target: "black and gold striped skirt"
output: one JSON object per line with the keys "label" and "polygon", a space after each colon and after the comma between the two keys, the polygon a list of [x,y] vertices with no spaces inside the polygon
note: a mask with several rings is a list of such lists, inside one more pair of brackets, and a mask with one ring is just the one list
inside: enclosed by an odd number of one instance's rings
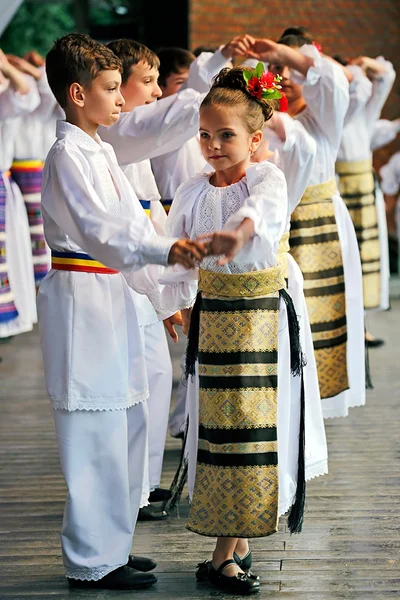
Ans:
{"label": "black and gold striped skirt", "polygon": [[360,254],[362,268],[364,307],[368,309],[378,308],[380,304],[381,273],[380,248],[378,226],[378,219],[375,198],[375,185],[371,160],[346,162],[340,160],[336,164],[336,171],[339,176],[339,191],[348,209],[355,228]]}
{"label": "black and gold striped skirt", "polygon": [[290,252],[296,261],[302,272],[304,280],[304,291],[313,340],[321,398],[333,397],[349,388],[347,369],[347,331],[344,275],[342,255],[332,197],[337,190],[335,179],[322,184],[308,187],[299,205],[292,214],[290,236]]}
{"label": "black and gold striped skirt", "polygon": [[278,324],[280,292],[286,285],[280,266],[265,271],[237,275],[223,274],[200,270],[199,287],[202,293],[199,321],[198,361],[199,381],[199,437],[195,484],[187,528],[195,532],[210,537],[256,537],[270,535],[278,529],[278,452],[277,429],[278,355]]}

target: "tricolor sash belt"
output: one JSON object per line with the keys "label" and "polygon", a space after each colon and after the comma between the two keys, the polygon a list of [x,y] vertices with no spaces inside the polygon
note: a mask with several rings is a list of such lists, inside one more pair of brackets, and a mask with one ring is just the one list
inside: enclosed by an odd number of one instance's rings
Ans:
{"label": "tricolor sash belt", "polygon": [[118,274],[120,271],[109,268],[92,258],[88,255],[83,253],[69,252],[61,252],[52,250],[52,269],[57,270],[82,272],[104,274]]}
{"label": "tricolor sash belt", "polygon": [[8,269],[6,257],[6,237],[7,233],[6,222],[6,208],[7,196],[5,180],[10,178],[10,171],[0,172],[0,324],[9,322],[18,317],[18,311],[15,305],[14,296],[10,288],[8,273]]}
{"label": "tricolor sash belt", "polygon": [[40,160],[15,160],[12,165],[11,173],[13,179],[17,184],[20,189],[23,196],[27,212],[30,232],[35,283],[38,286],[48,272],[48,248],[46,244],[43,229],[43,220],[41,210],[41,198],[42,176],[44,163]]}
{"label": "tricolor sash belt", "polygon": [[140,200],[140,203],[147,216],[150,217],[151,205],[151,201],[147,200]]}
{"label": "tricolor sash belt", "polygon": [[171,199],[161,199],[161,202],[163,206],[166,213],[168,214],[170,210],[172,203],[173,200]]}

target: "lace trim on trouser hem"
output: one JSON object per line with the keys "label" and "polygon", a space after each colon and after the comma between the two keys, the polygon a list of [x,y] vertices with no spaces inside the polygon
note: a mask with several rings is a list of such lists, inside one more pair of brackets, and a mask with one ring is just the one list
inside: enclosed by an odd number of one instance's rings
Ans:
{"label": "lace trim on trouser hem", "polygon": [[92,405],[85,401],[82,402],[78,401],[73,401],[65,399],[60,399],[50,398],[51,405],[54,410],[66,410],[70,412],[78,410],[91,411],[108,411],[125,410],[148,399],[148,391],[143,392],[127,399],[122,403],[117,405],[113,402],[101,404],[96,404],[94,400]]}
{"label": "lace trim on trouser hem", "polygon": [[128,562],[128,557],[126,563],[113,566],[96,568],[91,569],[87,568],[83,569],[70,569],[65,566],[65,574],[67,578],[75,579],[85,581],[97,581],[103,578],[110,573],[115,570],[124,565]]}

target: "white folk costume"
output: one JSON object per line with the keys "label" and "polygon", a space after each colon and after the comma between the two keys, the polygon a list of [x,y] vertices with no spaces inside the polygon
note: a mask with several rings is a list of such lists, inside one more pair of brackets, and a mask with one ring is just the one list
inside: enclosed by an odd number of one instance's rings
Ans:
{"label": "white folk costume", "polygon": [[[301,398],[301,378],[291,375],[291,340],[288,324],[289,305],[282,300],[283,274],[277,258],[279,242],[286,228],[288,209],[286,183],[282,172],[268,161],[248,167],[246,177],[236,184],[219,188],[211,185],[208,174],[200,174],[179,187],[167,223],[168,231],[194,238],[201,234],[217,230],[235,228],[247,217],[254,221],[255,235],[233,261],[223,267],[216,265],[217,257],[208,257],[202,262],[197,286],[196,271],[186,272],[182,269],[166,271],[160,281],[170,284],[163,290],[167,297],[180,298],[181,307],[192,305],[197,288],[201,291],[198,376],[194,383],[199,392],[198,409],[190,401],[188,445],[192,450],[191,431],[198,429],[198,448],[190,452],[189,465],[197,460],[196,475],[188,525],[192,531],[210,536],[255,537],[272,534],[276,529],[281,506],[281,493],[288,498],[284,513],[295,503],[297,487],[304,490],[304,470],[299,470],[299,447],[303,455],[304,413]],[[192,314],[189,348],[192,342],[192,329],[199,300],[199,295]]]}
{"label": "white folk costume", "polygon": [[57,140],[47,156],[43,176],[42,209],[46,239],[52,251],[53,267],[41,284],[38,296],[39,320],[46,384],[53,408],[62,469],[69,489],[64,516],[62,539],[64,565],[68,577],[96,581],[127,562],[139,507],[150,491],[143,489],[147,473],[147,404],[148,391],[144,350],[131,288],[147,295],[161,318],[169,316],[173,311],[163,312],[158,281],[161,265],[166,265],[173,239],[159,237],[141,207],[129,183],[120,169],[111,146],[89,136],[73,125],[59,120],[57,127]]}
{"label": "white folk costume", "polygon": [[14,154],[14,141],[19,132],[18,125],[18,117],[33,111],[39,105],[39,97],[36,85],[32,77],[26,77],[29,84],[29,92],[24,95],[15,92],[7,82],[0,83],[0,338],[7,337],[30,331],[37,320],[35,288],[30,237],[28,220],[23,198],[17,185],[12,179],[10,170]]}
{"label": "white folk costume", "polygon": [[[51,260],[50,250],[45,241],[44,236],[40,202],[41,198],[42,177],[43,167],[43,130],[54,112],[57,102],[49,86],[44,68],[41,68],[41,78],[36,82],[40,98],[40,104],[32,113],[19,119],[19,130],[15,137],[14,156],[11,172],[23,195],[27,212],[30,230],[33,264],[36,288],[38,287],[50,268]],[[55,141],[55,128],[53,135]]]}
{"label": "white folk costume", "polygon": [[375,124],[372,135],[371,142],[371,149],[373,152],[385,146],[395,140],[397,136],[400,131],[400,118],[391,121],[386,119],[378,119]]}
{"label": "white folk costume", "polygon": [[[392,196],[399,197],[400,189],[400,152],[396,152],[390,159],[387,164],[382,167],[379,173],[381,178],[381,182],[380,186],[383,193]],[[397,235],[399,247],[400,247],[400,203],[398,197],[396,205],[396,215]]]}
{"label": "white folk costume", "polygon": [[[166,213],[160,201],[160,196],[148,158],[139,162],[133,162],[141,158],[170,150],[174,152],[198,131],[199,122],[199,106],[203,96],[194,90],[186,90],[148,106],[135,108],[129,113],[123,113],[117,123],[111,127],[99,129],[101,137],[112,144],[120,165],[156,230],[161,236],[165,231]],[[164,327],[147,297],[133,292],[141,330],[144,337],[146,365],[149,385],[148,409],[150,422],[149,435],[149,486],[151,491],[160,486],[165,440],[167,431],[172,385],[172,366]],[[152,142],[151,148],[148,141]]]}
{"label": "white folk costume", "polygon": [[304,279],[304,289],[312,331],[324,417],[347,416],[349,407],[363,405],[365,401],[365,355],[361,268],[356,236],[349,213],[337,190],[334,167],[341,137],[344,120],[349,104],[349,85],[340,66],[322,56],[314,46],[304,45],[299,52],[314,58],[314,65],[308,71],[306,78],[293,71],[292,79],[303,86],[303,94],[307,104],[306,108],[295,117],[315,140],[317,145],[316,160],[309,184],[298,207],[293,211],[291,219],[290,242],[291,252],[302,272]]}
{"label": "white folk costume", "polygon": [[354,79],[350,84],[350,93],[353,86],[358,87],[360,78],[368,83],[364,97],[359,97],[358,106],[351,117],[347,119],[344,127],[336,164],[340,193],[348,208],[355,227],[360,253],[363,275],[363,292],[365,309],[387,309],[389,305],[389,257],[386,219],[383,196],[375,182],[372,164],[371,142],[376,122],[393,85],[395,74],[391,63],[380,58],[376,59],[385,66],[386,72],[376,77],[370,82],[359,67],[349,65],[348,69],[352,71]]}

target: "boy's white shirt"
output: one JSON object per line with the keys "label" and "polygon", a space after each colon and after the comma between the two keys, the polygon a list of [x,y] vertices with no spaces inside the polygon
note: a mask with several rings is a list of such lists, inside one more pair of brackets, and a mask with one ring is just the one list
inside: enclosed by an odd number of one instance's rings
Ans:
{"label": "boy's white shirt", "polygon": [[374,151],[379,149],[385,146],[395,140],[397,136],[400,131],[400,117],[392,121],[385,119],[378,119],[375,124],[373,131],[371,142],[371,150]]}
{"label": "boy's white shirt", "polygon": [[[176,311],[162,305],[158,278],[167,262],[170,249],[176,239],[158,236],[118,164],[112,147],[98,139],[94,140],[77,127],[60,120],[57,124],[57,139],[46,160],[43,179],[42,208],[47,243],[54,250],[86,254],[121,273],[110,275],[51,271],[42,283],[39,294],[39,315],[44,363],[48,392],[55,408],[102,410],[126,408],[146,398],[148,394],[141,337],[131,288],[148,296],[161,319],[169,316]],[[91,358],[100,354],[98,361]]]}

